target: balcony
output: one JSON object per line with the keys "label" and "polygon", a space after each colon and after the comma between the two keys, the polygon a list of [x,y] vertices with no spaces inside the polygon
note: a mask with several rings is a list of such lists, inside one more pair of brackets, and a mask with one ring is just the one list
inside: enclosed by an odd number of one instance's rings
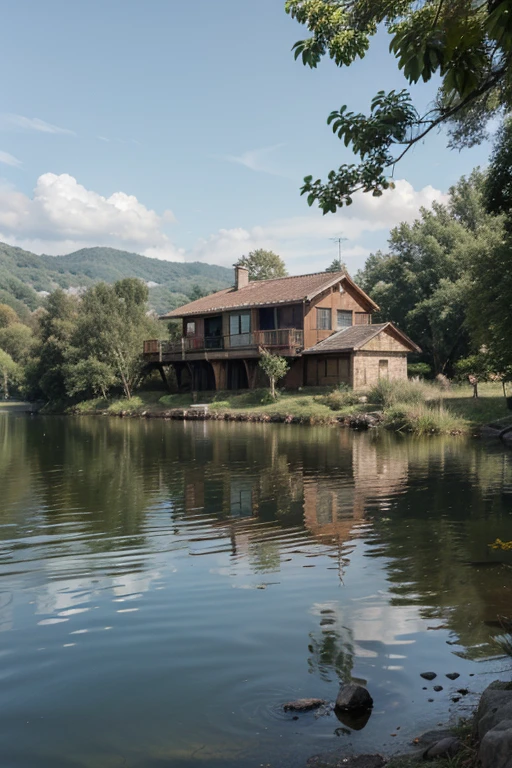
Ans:
{"label": "balcony", "polygon": [[304,342],[302,330],[292,329],[280,329],[276,330],[258,331],[236,335],[205,337],[201,336],[193,336],[185,337],[177,342],[154,340],[144,341],[143,354],[147,362],[172,362],[189,358],[204,359],[209,356],[221,358],[228,358],[234,355],[242,358],[244,351],[251,356],[257,355],[260,348],[276,351],[288,356],[293,356],[302,351]]}

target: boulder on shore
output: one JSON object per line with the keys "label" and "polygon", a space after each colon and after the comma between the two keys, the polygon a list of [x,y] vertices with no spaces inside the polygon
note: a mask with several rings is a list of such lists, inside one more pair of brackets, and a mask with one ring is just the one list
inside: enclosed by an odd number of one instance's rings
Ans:
{"label": "boulder on shore", "polygon": [[341,685],[336,701],[336,709],[352,711],[370,709],[373,707],[373,700],[367,689],[360,685],[351,683],[353,684],[345,684]]}

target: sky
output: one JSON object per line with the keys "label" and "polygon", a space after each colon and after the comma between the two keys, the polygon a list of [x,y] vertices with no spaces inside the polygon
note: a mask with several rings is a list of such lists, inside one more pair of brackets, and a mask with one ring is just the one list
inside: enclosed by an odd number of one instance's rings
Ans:
{"label": "sky", "polygon": [[[291,274],[324,270],[339,253],[335,238],[342,237],[342,258],[354,273],[373,250],[385,249],[390,229],[401,221],[414,221],[421,206],[444,200],[449,187],[476,165],[486,166],[490,149],[488,143],[459,153],[447,149],[444,132],[431,135],[408,154],[395,171],[396,189],[379,198],[359,194],[351,207],[326,216],[300,196],[301,178],[310,173],[316,178],[354,158],[325,123],[330,111],[346,103],[351,110],[368,111],[371,98],[379,90],[408,87],[391,56],[385,34],[376,37],[366,58],[343,70],[326,60],[314,71],[295,61],[290,48],[307,32],[284,12],[284,0],[88,0],[80,3],[67,0],[0,0],[2,23],[0,125],[0,240],[35,252],[59,255],[90,246],[110,246],[172,261],[200,261],[228,266],[255,248],[270,248],[282,256]],[[427,105],[436,92],[433,83],[414,90],[419,105]]]}

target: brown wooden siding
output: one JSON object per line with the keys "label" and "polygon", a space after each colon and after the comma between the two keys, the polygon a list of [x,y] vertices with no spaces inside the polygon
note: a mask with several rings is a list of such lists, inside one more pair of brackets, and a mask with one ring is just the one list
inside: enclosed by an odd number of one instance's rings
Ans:
{"label": "brown wooden siding", "polygon": [[[355,323],[354,313],[361,312],[367,313],[369,308],[366,304],[362,304],[356,294],[353,296],[346,291],[340,293],[338,284],[332,288],[317,297],[306,306],[306,311],[304,319],[304,344],[306,349],[310,348],[320,341],[330,336],[333,332],[337,330],[337,318],[336,314],[337,310],[353,311],[353,323]],[[317,329],[317,308],[326,308],[331,309],[331,314],[332,326],[331,330],[321,330]]]}

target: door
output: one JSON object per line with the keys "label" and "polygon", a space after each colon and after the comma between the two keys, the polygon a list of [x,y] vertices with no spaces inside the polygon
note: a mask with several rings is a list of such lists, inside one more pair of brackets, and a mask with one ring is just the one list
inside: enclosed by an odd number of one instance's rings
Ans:
{"label": "door", "polygon": [[222,315],[205,318],[204,322],[205,336],[205,349],[223,349],[222,322]]}

